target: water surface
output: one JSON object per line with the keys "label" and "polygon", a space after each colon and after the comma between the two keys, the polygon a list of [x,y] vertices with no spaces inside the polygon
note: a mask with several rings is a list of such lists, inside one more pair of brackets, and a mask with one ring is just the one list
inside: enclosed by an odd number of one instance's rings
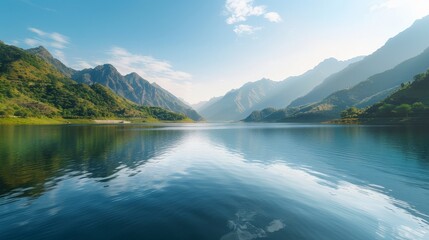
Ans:
{"label": "water surface", "polygon": [[0,239],[232,239],[429,239],[429,130],[415,128],[278,124],[164,124],[153,126],[145,125],[87,126],[0,126]]}

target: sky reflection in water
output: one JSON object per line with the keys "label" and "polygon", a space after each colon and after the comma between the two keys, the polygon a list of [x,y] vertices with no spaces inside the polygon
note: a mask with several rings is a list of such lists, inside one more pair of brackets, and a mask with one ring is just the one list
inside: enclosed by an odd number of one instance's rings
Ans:
{"label": "sky reflection in water", "polygon": [[116,126],[1,127],[0,132],[8,138],[1,138],[0,204],[0,237],[20,239],[88,238],[101,239],[124,235],[133,240],[145,236],[155,239],[167,239],[173,237],[177,239],[201,238],[210,239],[287,239],[291,238],[312,239],[332,239],[347,236],[351,239],[427,239],[429,234],[427,198],[429,190],[428,141],[424,132],[411,129],[354,127],[283,125],[200,124],[193,125],[146,128],[139,126]]}

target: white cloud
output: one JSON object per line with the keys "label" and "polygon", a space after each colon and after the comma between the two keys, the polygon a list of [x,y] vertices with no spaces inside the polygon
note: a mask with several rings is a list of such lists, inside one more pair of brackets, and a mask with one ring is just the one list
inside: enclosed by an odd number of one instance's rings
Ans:
{"label": "white cloud", "polygon": [[264,15],[264,19],[265,17],[268,21],[277,23],[282,21],[282,19],[280,15],[276,12],[269,12],[265,14]]}
{"label": "white cloud", "polygon": [[236,26],[235,27],[233,31],[238,35],[242,35],[246,34],[249,35],[255,33],[256,31],[262,29],[259,27],[255,27],[248,25],[241,24]]}
{"label": "white cloud", "polygon": [[253,0],[227,0],[225,5],[226,9],[230,15],[227,19],[226,22],[229,24],[233,24],[246,21],[248,16],[259,16],[265,13],[265,11],[266,7],[262,5],[258,6],[253,6]]}
{"label": "white cloud", "polygon": [[171,64],[166,61],[157,59],[150,56],[143,55],[130,53],[130,52],[123,48],[118,47],[114,47],[108,51],[109,57],[107,62],[113,65],[123,74],[127,74],[132,72],[136,72],[144,78],[156,81],[158,80],[167,81],[177,80],[182,81],[189,80],[192,78],[191,74],[185,72],[179,71],[174,70]]}
{"label": "white cloud", "polygon": [[25,43],[30,46],[33,47],[38,45],[42,45],[47,48],[51,47],[57,49],[64,49],[69,44],[68,37],[56,32],[48,33],[36,28],[28,28],[29,31],[36,34],[37,36],[30,38],[25,39]]}
{"label": "white cloud", "polygon": [[38,40],[29,38],[24,40],[25,44],[26,44],[31,47],[35,47],[42,44],[42,42]]}
{"label": "white cloud", "polygon": [[[233,31],[238,35],[247,34],[253,34],[257,30],[262,29],[259,27],[254,27],[243,23],[248,20],[249,17],[254,16],[262,16],[269,21],[277,23],[282,20],[280,14],[276,12],[267,12],[267,7],[263,5],[255,5],[253,0],[226,0],[225,7],[228,17],[225,22],[230,25],[235,25]],[[241,23],[243,24],[236,25],[236,24]]]}
{"label": "white cloud", "polygon": [[107,53],[109,58],[95,63],[110,63],[123,75],[135,72],[145,79],[151,82],[155,82],[175,95],[182,98],[192,93],[191,89],[192,85],[191,83],[192,75],[186,72],[175,70],[171,64],[168,61],[157,59],[153,57],[140,54],[132,53],[125,49],[120,47],[112,47]]}
{"label": "white cloud", "polygon": [[[73,68],[81,70],[80,69],[94,68],[93,67],[95,66],[90,63],[81,59],[77,59],[75,62],[75,65],[74,63]],[[100,65],[102,64],[98,64],[96,65]]]}
{"label": "white cloud", "polygon": [[35,28],[28,28],[28,30],[34,33],[35,33],[39,36],[45,36],[46,34],[46,33],[39,29]]}
{"label": "white cloud", "polygon": [[25,39],[24,42],[27,45],[31,47],[43,46],[50,50],[51,50],[52,55],[61,61],[67,63],[65,55],[62,49],[66,48],[69,43],[68,37],[56,32],[49,33],[42,30],[35,28],[31,27],[27,29],[36,35],[36,36],[29,38]]}
{"label": "white cloud", "polygon": [[52,53],[53,55],[54,56],[59,60],[64,63],[67,63],[67,60],[66,60],[64,52],[60,50],[56,49],[54,49]]}

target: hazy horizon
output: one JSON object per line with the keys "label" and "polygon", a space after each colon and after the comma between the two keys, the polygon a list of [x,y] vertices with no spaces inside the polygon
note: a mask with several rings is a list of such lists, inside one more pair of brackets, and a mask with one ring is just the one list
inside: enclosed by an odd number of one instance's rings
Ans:
{"label": "hazy horizon", "polygon": [[18,47],[29,48],[42,45],[67,65],[78,70],[106,63],[113,64],[121,74],[136,72],[149,81],[157,83],[177,96],[192,104],[221,95],[246,83],[266,78],[276,81],[304,73],[325,59],[332,57],[343,60],[370,54],[383,45],[387,40],[408,27],[416,20],[429,14],[429,2],[421,0],[371,0],[343,3],[339,0],[323,3],[316,1],[282,2],[271,0],[221,0],[206,2],[198,2],[187,0],[178,2],[164,1],[130,1],[126,4],[110,1],[80,1],[66,2],[27,0],[18,1],[6,0],[0,10],[0,18],[5,25],[13,17],[14,28],[3,26],[1,40]]}

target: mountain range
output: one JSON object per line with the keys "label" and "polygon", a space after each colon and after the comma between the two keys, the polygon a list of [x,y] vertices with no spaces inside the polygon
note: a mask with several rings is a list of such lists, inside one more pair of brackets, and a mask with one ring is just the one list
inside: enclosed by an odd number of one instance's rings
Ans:
{"label": "mountain range", "polygon": [[417,55],[424,51],[429,46],[429,16],[415,22],[412,26],[387,41],[385,45],[380,48],[372,54],[366,57],[362,60],[351,65],[326,79],[319,85],[306,95],[295,100],[288,106],[292,107],[296,107],[310,104],[318,102],[324,98],[337,91],[350,88],[363,81],[375,74],[383,72],[392,68],[404,61]]}
{"label": "mountain range", "polygon": [[287,108],[282,108],[273,112],[268,116],[260,117],[262,111],[256,111],[243,120],[248,121],[257,121],[276,122],[280,121],[297,122],[317,122],[335,119],[340,117],[342,111],[353,106],[359,108],[366,108],[386,98],[399,89],[401,84],[410,81],[415,75],[426,71],[429,67],[429,17],[426,17],[415,22],[412,26],[391,39],[381,48],[372,54],[338,72],[331,75],[306,95],[293,101]]}
{"label": "mountain range", "polygon": [[43,58],[31,53],[31,51],[25,51],[19,48],[0,43],[0,116],[7,117],[64,118],[70,119],[81,118],[137,118],[146,121],[162,120],[175,121],[186,120],[185,114],[179,114],[157,107],[147,107],[136,104],[117,95],[106,87],[99,84],[94,84],[90,85],[78,83],[57,70],[55,66]]}
{"label": "mountain range", "polygon": [[240,88],[231,90],[224,95],[193,105],[200,113],[196,111],[189,105],[155,83],[151,83],[134,72],[124,76],[110,63],[78,71],[67,66],[52,56],[43,46],[26,50],[0,43],[0,115],[82,118],[105,117],[149,118],[161,120],[183,120],[188,117],[196,121],[206,119],[210,121],[249,121],[272,122],[314,122],[327,121],[346,116],[369,116],[369,108],[374,113],[378,111],[381,103],[390,104],[398,93],[409,94],[417,91],[405,91],[404,87],[427,86],[423,84],[408,84],[414,76],[429,69],[429,16],[417,21],[410,27],[390,39],[380,48],[368,56],[342,61],[332,58],[326,59],[310,70],[301,75],[290,77],[282,81],[274,81],[267,79],[246,83]]}
{"label": "mountain range", "polygon": [[263,79],[255,82],[248,83],[236,90],[232,90],[222,97],[213,99],[207,103],[203,104],[199,109],[200,112],[206,119],[214,121],[237,121],[242,119],[249,115],[252,111],[269,107],[274,108],[279,108],[287,106],[293,100],[309,92],[313,87],[317,85],[330,75],[343,69],[350,64],[362,59],[362,56],[345,61],[339,61],[333,58],[326,59],[312,69],[299,76],[294,76],[278,82],[267,79]]}
{"label": "mountain range", "polygon": [[204,119],[194,110],[184,102],[155,83],[151,83],[140,76],[136,73],[131,73],[123,77],[112,64],[107,64],[101,65],[94,68],[85,69],[78,71],[72,69],[66,66],[58,60],[53,57],[43,46],[27,50],[27,51],[40,57],[48,62],[56,69],[60,72],[78,82],[91,85],[97,83],[107,87],[117,94],[124,97],[133,102],[145,106],[151,106],[160,107],[175,112],[184,114],[196,121],[200,121]]}
{"label": "mountain range", "polygon": [[405,84],[402,84],[400,89],[384,100],[370,107],[356,116],[362,123],[376,123],[380,124],[391,123],[427,124],[429,119],[429,69],[426,72],[416,75],[412,81]]}

